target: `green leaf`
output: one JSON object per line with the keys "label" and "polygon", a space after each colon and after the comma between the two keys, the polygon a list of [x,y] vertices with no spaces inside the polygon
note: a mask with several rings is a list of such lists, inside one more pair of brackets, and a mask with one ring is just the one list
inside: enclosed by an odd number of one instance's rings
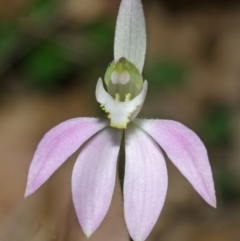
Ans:
{"label": "green leaf", "polygon": [[4,22],[1,22],[0,25],[0,58],[1,60],[5,58],[11,51],[18,42],[18,32],[16,28],[16,27]]}
{"label": "green leaf", "polygon": [[56,0],[34,0],[29,2],[29,12],[31,12],[31,14],[44,14],[48,13],[52,11],[56,8]]}
{"label": "green leaf", "polygon": [[[92,48],[98,50],[101,54],[105,52],[107,51],[105,50],[111,50],[112,53],[113,49],[112,48],[113,44],[114,32],[112,27],[107,23],[103,21],[88,26],[86,30],[86,34],[85,36],[90,42]],[[109,46],[111,46],[111,49],[109,49]]]}
{"label": "green leaf", "polygon": [[147,76],[148,79],[151,80],[151,84],[153,84],[155,88],[156,87],[162,90],[166,90],[172,88],[178,87],[182,85],[184,81],[185,72],[185,68],[182,64],[177,62],[177,61],[166,59],[161,59],[163,60],[158,60],[149,66],[146,66],[146,70],[144,72],[144,76]]}
{"label": "green leaf", "polygon": [[48,42],[44,42],[44,43],[29,54],[26,59],[22,62],[21,66],[24,73],[27,77],[29,81],[30,85],[41,88],[51,89],[62,84],[63,77],[67,74],[69,68],[69,64],[65,59],[65,52],[62,48],[57,45]]}
{"label": "green leaf", "polygon": [[240,192],[239,188],[237,184],[238,182],[231,172],[226,169],[222,170],[221,170],[216,177],[215,181],[216,181],[217,192],[223,201],[228,202],[230,202],[236,200],[240,197]]}
{"label": "green leaf", "polygon": [[217,106],[215,107],[211,107],[207,112],[202,123],[201,122],[200,128],[204,138],[210,145],[220,146],[224,146],[225,147],[230,145],[232,138],[231,117],[231,113],[225,108],[221,106]]}

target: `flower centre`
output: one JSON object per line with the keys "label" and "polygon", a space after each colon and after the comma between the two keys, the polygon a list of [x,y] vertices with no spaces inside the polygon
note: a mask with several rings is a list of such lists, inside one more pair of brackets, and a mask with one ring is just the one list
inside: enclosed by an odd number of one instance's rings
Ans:
{"label": "flower centre", "polygon": [[143,84],[143,79],[138,69],[129,61],[123,57],[117,61],[111,63],[106,72],[104,79],[106,85],[107,93],[100,78],[98,82],[96,90],[96,96],[97,100],[101,105],[102,109],[107,113],[111,123],[109,124],[113,127],[121,129],[125,129],[127,126],[127,124],[135,118],[139,112],[145,99],[147,88],[147,84],[146,80]]}

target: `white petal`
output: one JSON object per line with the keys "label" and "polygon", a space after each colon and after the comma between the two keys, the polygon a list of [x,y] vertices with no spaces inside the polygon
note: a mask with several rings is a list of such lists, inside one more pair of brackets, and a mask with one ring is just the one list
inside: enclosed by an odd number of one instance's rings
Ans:
{"label": "white petal", "polygon": [[140,111],[145,99],[147,91],[148,84],[146,80],[144,81],[143,86],[142,92],[132,100],[124,102],[119,102],[113,99],[106,91],[103,86],[102,80],[103,79],[99,78],[96,88],[96,100],[104,106],[104,110],[110,114],[109,119],[110,117],[110,125],[113,127],[121,129],[125,129],[127,127],[127,123],[131,120],[131,121],[136,117],[139,112]]}
{"label": "white petal", "polygon": [[144,15],[142,5],[140,0],[122,0],[119,11],[116,26],[114,46],[114,60],[116,61],[123,57],[127,58],[131,62],[138,68],[141,74],[143,68],[146,50],[146,31]]}
{"label": "white petal", "polygon": [[129,232],[133,240],[137,240],[142,241],[146,239],[156,222],[162,209],[165,200],[168,183],[167,176],[167,171],[164,157],[160,148],[154,140],[147,134],[139,128],[130,126],[126,132],[126,139],[125,143],[126,147],[126,162],[125,167],[124,190],[124,210],[126,222]]}

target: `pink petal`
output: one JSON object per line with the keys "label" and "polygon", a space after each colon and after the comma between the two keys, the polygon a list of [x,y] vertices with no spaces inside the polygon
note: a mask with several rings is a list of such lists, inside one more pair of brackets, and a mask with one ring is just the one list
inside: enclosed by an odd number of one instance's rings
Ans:
{"label": "pink petal", "polygon": [[125,167],[124,190],[124,207],[125,217],[128,229],[131,236],[135,241],[142,241],[146,239],[156,222],[160,214],[165,200],[168,183],[167,176],[167,171],[164,157],[160,148],[152,138],[138,127],[130,127],[126,132],[126,160]]}
{"label": "pink petal", "polygon": [[72,189],[73,201],[77,216],[83,230],[87,237],[90,237],[93,232],[97,229],[108,211],[111,201],[115,183],[116,169],[116,165],[121,141],[122,131],[114,129],[108,128],[103,130],[88,141],[81,151],[73,169],[72,182]]}
{"label": "pink petal", "polygon": [[179,170],[187,179],[207,203],[216,208],[216,201],[214,185],[211,168],[209,162],[206,148],[202,142],[196,134],[185,126],[180,123],[174,121],[168,120],[137,120],[136,123],[137,124],[154,138],[164,150],[170,159]]}
{"label": "pink petal", "polygon": [[39,144],[35,153],[29,169],[27,185],[25,193],[25,197],[31,194],[37,190],[64,162],[67,158],[73,154],[84,142],[97,132],[103,128],[108,124],[95,118],[75,118],[66,121],[56,126],[48,132],[45,135]]}

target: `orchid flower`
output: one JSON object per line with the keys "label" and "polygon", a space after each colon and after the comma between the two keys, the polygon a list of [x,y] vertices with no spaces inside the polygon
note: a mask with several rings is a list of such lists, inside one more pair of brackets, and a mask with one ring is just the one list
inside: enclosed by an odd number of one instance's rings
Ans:
{"label": "orchid flower", "polygon": [[143,68],[146,49],[146,35],[144,15],[141,0],[122,0],[117,20],[114,47],[114,60],[107,70],[104,78],[105,88],[101,78],[97,81],[96,98],[110,120],[103,120],[96,118],[76,118],[68,120],[56,126],[45,135],[38,146],[30,166],[25,196],[31,195],[77,150],[82,147],[73,169],[72,178],[72,194],[73,202],[79,222],[86,236],[90,237],[98,227],[104,218],[110,206],[115,183],[117,163],[121,141],[125,137],[125,170],[123,190],[124,200],[124,214],[127,227],[133,240],[142,241],[146,239],[156,222],[161,212],[165,200],[168,183],[168,178],[166,166],[162,150],[196,190],[209,205],[216,207],[216,202],[214,186],[210,164],[205,146],[195,133],[182,124],[171,120],[136,119],[146,97],[148,82],[143,80],[141,73]]}

